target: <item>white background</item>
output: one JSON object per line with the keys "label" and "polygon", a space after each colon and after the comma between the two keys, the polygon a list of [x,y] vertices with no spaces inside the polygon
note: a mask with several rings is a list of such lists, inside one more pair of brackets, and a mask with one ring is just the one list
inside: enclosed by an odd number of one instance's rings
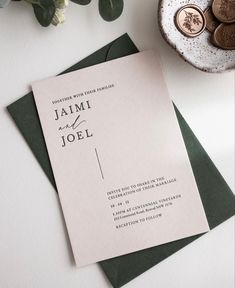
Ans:
{"label": "white background", "polygon": [[[4,9],[0,9],[0,288],[9,288],[63,287],[102,288],[111,287],[97,263],[81,269],[74,267],[69,243],[57,195],[6,111],[5,107],[29,91],[29,84],[34,81],[57,74],[127,31],[140,50],[155,48],[158,49],[162,58],[165,76],[170,95],[203,145],[231,188],[233,189],[234,179],[234,72],[214,75],[199,71],[183,61],[163,40],[157,27],[157,1],[126,0],[123,16],[111,24],[104,21],[98,16],[97,1],[93,0],[91,5],[82,7],[72,3],[67,11],[67,22],[59,27],[43,28],[36,22],[31,6],[24,2],[14,2]],[[209,233],[159,264],[126,285],[125,288],[139,288],[144,287],[153,288],[211,288],[234,288],[234,220],[230,219]]]}

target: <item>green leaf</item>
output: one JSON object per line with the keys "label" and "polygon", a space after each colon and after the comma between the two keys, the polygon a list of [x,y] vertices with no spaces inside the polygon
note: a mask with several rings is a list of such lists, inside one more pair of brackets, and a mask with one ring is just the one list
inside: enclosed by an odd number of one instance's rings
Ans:
{"label": "green leaf", "polygon": [[32,4],[34,11],[36,17],[38,21],[42,26],[46,27],[50,25],[53,18],[55,14],[56,9],[55,4],[53,0],[39,0]]}
{"label": "green leaf", "polygon": [[122,13],[124,4],[123,0],[99,0],[99,12],[102,18],[107,21],[112,21],[118,18]]}
{"label": "green leaf", "polygon": [[88,5],[91,1],[92,0],[70,0],[73,2],[77,4],[84,5]]}

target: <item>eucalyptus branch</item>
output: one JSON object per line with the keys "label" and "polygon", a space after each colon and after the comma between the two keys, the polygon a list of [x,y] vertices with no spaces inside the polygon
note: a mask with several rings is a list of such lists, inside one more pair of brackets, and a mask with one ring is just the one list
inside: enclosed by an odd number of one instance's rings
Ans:
{"label": "eucalyptus branch", "polygon": [[[68,5],[69,0],[23,0],[32,5],[35,15],[38,21],[42,26],[46,27],[50,25],[50,24],[57,25],[65,21],[65,10]],[[124,0],[99,0],[99,11],[100,15],[104,20],[109,21],[113,21],[117,19],[122,13],[124,5]],[[93,0],[70,0],[79,5],[88,5]],[[3,8],[8,5],[11,0],[0,0],[0,8]]]}

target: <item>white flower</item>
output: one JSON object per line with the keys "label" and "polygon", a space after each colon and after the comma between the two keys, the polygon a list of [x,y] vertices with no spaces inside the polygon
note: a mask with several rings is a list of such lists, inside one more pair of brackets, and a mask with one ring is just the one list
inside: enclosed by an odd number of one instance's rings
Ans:
{"label": "white flower", "polygon": [[65,13],[67,6],[68,8],[69,0],[53,0],[55,1],[55,5],[56,9],[55,14],[53,18],[51,23],[56,26],[59,24],[62,24],[65,20]]}
{"label": "white flower", "polygon": [[62,24],[65,20],[65,14],[66,8],[67,8],[69,4],[69,0],[54,0],[55,2],[55,8],[56,6],[55,14],[51,22],[51,24],[55,25],[56,27],[58,24]]}
{"label": "white flower", "polygon": [[55,14],[52,20],[51,24],[55,25],[56,27],[58,24],[62,24],[65,20],[65,9],[62,9],[56,8]]}

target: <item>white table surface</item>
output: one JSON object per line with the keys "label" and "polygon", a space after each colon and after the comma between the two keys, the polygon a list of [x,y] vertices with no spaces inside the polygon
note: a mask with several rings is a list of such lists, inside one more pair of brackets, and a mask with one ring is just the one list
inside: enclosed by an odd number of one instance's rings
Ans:
{"label": "white table surface", "polygon": [[[57,74],[127,31],[140,50],[149,49],[158,49],[162,58],[165,76],[170,95],[204,147],[232,189],[234,180],[234,72],[214,75],[204,73],[195,69],[178,57],[176,53],[162,39],[157,26],[157,1],[126,0],[123,15],[117,21],[110,23],[105,22],[98,16],[97,1],[93,0],[93,4],[85,7],[71,4],[67,11],[67,20],[64,26],[44,28],[40,27],[34,18],[32,9],[26,2],[14,2],[9,7],[0,10],[0,179],[0,288],[50,288],[54,287],[59,288],[102,288],[111,287],[97,263],[78,270],[73,266],[71,250],[67,235],[59,202],[56,194],[4,107],[30,91],[29,84],[33,81]],[[199,288],[234,288],[234,219],[230,219],[209,233],[175,254],[126,285],[125,288]]]}

